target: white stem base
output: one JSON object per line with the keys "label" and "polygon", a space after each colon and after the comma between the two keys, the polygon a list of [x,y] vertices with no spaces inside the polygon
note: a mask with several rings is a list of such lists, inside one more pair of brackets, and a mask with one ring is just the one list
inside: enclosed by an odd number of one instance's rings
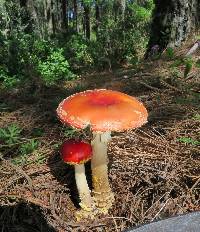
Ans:
{"label": "white stem base", "polygon": [[110,132],[106,132],[104,133],[93,133],[92,148],[93,146],[93,154],[91,162],[92,173],[93,185],[93,189],[94,187],[93,193],[97,207],[101,210],[102,213],[106,214],[111,207],[114,200],[114,194],[113,194],[109,184],[108,174],[107,159],[107,149],[108,143],[111,139],[111,134]]}
{"label": "white stem base", "polygon": [[83,210],[88,211],[92,211],[93,207],[94,209],[94,204],[91,196],[89,187],[88,186],[85,173],[85,169],[84,164],[78,164],[80,165],[75,165],[75,178],[78,191],[81,202],[79,204]]}

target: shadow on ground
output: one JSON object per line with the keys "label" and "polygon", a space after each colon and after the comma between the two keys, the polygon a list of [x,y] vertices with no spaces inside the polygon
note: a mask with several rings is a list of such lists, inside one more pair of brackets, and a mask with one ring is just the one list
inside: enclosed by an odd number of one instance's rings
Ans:
{"label": "shadow on ground", "polygon": [[[65,185],[69,190],[70,198],[76,208],[79,208],[79,201],[80,201],[75,179],[74,167],[73,165],[69,165],[63,162],[59,154],[60,153],[54,153],[53,155],[49,157],[47,165],[49,166],[51,173],[61,185]],[[90,162],[87,162],[85,165],[85,170],[88,182],[90,189],[92,189],[92,180],[91,173]]]}
{"label": "shadow on ground", "polygon": [[44,217],[39,207],[37,207],[33,205],[29,205],[25,203],[18,203],[18,204],[11,206],[1,206],[0,209],[0,231],[3,232],[56,232],[47,222]]}

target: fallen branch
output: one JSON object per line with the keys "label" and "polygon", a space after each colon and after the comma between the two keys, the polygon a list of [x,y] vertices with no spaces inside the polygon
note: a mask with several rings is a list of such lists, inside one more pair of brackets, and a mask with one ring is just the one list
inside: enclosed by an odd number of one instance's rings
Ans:
{"label": "fallen branch", "polygon": [[148,84],[144,82],[140,81],[139,83],[148,88],[155,91],[160,92],[161,92],[161,89],[151,86]]}
{"label": "fallen branch", "polygon": [[169,84],[162,80],[160,80],[160,83],[164,85],[166,87],[173,90],[178,92],[183,93],[183,91]]}
{"label": "fallen branch", "polygon": [[200,49],[200,40],[197,40],[194,44],[186,54],[185,56],[189,56],[196,52],[198,49],[199,47]]}
{"label": "fallen branch", "polygon": [[165,203],[164,203],[160,209],[156,214],[151,220],[151,222],[155,220],[153,219],[156,219],[158,215],[159,215],[166,205],[167,203],[170,199],[167,199]]}

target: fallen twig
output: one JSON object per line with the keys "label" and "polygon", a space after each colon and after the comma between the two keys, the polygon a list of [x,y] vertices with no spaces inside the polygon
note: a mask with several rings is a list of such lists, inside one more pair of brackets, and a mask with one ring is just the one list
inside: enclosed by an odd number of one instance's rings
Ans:
{"label": "fallen twig", "polygon": [[164,208],[165,207],[167,203],[170,199],[167,199],[165,203],[164,203],[160,209],[156,214],[151,220],[151,222],[154,221],[154,220],[160,213]]}
{"label": "fallen twig", "polygon": [[144,82],[140,81],[139,82],[139,83],[148,88],[155,91],[161,92],[162,90],[158,88],[151,86],[148,84]]}

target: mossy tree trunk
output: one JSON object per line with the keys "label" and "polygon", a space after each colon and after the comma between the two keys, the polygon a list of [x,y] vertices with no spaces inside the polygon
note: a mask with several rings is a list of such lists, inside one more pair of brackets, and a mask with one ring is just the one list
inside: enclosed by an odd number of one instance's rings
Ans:
{"label": "mossy tree trunk", "polygon": [[147,48],[146,57],[150,56],[152,49],[156,46],[159,52],[162,52],[165,48],[170,47],[175,47],[180,46],[182,42],[186,40],[190,33],[199,27],[200,19],[200,0],[154,0],[155,8],[153,14],[153,18],[151,30],[150,39]]}

